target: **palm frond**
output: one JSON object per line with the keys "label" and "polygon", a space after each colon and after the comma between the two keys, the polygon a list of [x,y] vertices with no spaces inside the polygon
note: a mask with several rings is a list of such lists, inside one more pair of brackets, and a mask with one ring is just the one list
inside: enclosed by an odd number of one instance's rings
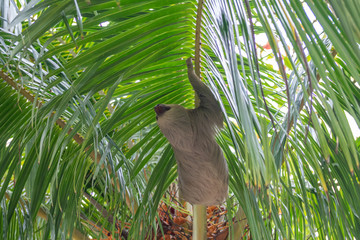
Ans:
{"label": "palm frond", "polygon": [[129,1],[72,0],[24,1],[3,0],[1,4],[0,60],[2,64],[0,88],[0,173],[1,235],[7,239],[52,238],[115,238],[144,239],[162,231],[157,209],[166,189],[177,177],[175,162],[171,148],[156,126],[153,106],[159,103],[173,103],[193,108],[194,95],[186,78],[184,59],[194,54],[195,22],[202,20],[202,29],[197,31],[201,39],[202,53],[196,52],[196,57],[202,56],[202,76],[220,101],[227,123],[217,139],[227,157],[230,179],[230,194],[226,205],[229,239],[247,238],[264,239],[284,238],[291,239],[351,239],[359,237],[360,196],[359,175],[359,142],[360,110],[359,104],[360,34],[357,0],[303,1],[206,1],[197,16],[196,1]]}

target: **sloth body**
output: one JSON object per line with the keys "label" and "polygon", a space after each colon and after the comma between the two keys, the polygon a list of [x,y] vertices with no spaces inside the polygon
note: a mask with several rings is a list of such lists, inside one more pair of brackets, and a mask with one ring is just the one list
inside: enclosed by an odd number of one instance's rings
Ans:
{"label": "sloth body", "polygon": [[180,192],[180,197],[192,204],[211,205],[216,205],[222,203],[227,196],[228,192],[228,171],[226,161],[221,149],[215,140],[216,130],[222,127],[223,119],[221,109],[210,89],[198,78],[193,70],[193,66],[190,57],[187,62],[189,80],[200,99],[200,106],[194,109],[187,109],[179,105],[172,104],[166,105],[161,103],[154,108],[157,115],[157,122],[163,135],[168,139],[173,149],[178,167],[178,180]]}

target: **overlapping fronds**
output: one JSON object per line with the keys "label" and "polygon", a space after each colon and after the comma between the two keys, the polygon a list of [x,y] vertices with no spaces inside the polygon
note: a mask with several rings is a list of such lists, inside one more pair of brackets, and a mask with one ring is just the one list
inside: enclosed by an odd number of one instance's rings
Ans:
{"label": "overlapping fronds", "polygon": [[[1,64],[0,81],[0,239],[76,238],[143,239],[161,235],[175,236],[161,228],[164,219],[161,208],[166,200],[164,193],[171,183],[176,183],[176,164],[171,148],[156,126],[153,108],[157,103],[172,103],[193,107],[194,95],[186,78],[184,60],[194,54],[196,11],[197,1],[169,1],[34,0],[29,2],[5,0],[1,3],[0,60]],[[207,0],[202,11],[201,52],[202,77],[220,100],[226,121],[218,139],[228,161],[230,178],[230,190],[224,223],[229,239],[249,238],[260,239],[352,239],[360,237],[359,134],[360,118],[359,95],[360,73],[360,21],[357,16],[360,4],[357,0],[281,1],[239,1]]]}

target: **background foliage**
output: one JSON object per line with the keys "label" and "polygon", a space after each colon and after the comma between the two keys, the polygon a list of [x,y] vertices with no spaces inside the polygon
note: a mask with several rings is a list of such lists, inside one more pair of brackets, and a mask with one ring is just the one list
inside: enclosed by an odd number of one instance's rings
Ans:
{"label": "background foliage", "polygon": [[226,205],[230,240],[251,235],[253,239],[352,239],[360,237],[359,135],[360,115],[359,99],[360,67],[360,4],[358,0],[278,1],[246,0],[242,1],[208,0],[197,16],[197,1],[71,0],[1,0],[0,60],[1,64],[0,101],[0,233],[2,239],[95,238],[117,237],[142,239],[158,231],[158,207],[160,200],[168,201],[165,192],[171,183],[176,182],[176,166],[171,149],[156,125],[153,107],[159,103],[174,103],[193,108],[193,94],[186,78],[185,59],[194,55],[195,23],[202,19],[201,75],[220,100],[226,120],[218,139],[228,161],[230,176],[230,193]]}

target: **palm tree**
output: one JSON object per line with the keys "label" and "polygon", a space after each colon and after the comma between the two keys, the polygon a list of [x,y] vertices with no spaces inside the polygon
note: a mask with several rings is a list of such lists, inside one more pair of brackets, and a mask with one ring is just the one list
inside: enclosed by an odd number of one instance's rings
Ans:
{"label": "palm tree", "polygon": [[194,104],[194,96],[185,74],[185,58],[195,56],[200,74],[220,100],[225,118],[225,127],[217,138],[228,161],[230,180],[230,194],[225,206],[228,239],[252,238],[257,239],[355,239],[360,237],[359,133],[360,119],[359,89],[360,77],[360,19],[358,15],[360,4],[357,0],[281,1],[227,1],[223,0],[193,1],[159,1],[41,0],[24,1],[2,0],[1,11],[0,59],[1,63],[0,112],[0,234],[3,239],[77,238],[148,239],[166,235],[159,212],[159,203],[171,205],[168,187],[176,182],[176,163],[169,145],[156,126],[153,106],[159,103],[175,103],[191,108]]}

